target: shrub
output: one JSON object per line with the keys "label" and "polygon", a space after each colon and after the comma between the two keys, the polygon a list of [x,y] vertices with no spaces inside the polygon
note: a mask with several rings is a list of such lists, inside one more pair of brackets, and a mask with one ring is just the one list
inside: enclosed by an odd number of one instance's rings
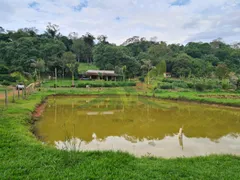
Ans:
{"label": "shrub", "polygon": [[5,81],[3,80],[10,82],[16,82],[17,81],[17,77],[13,77],[9,75],[0,75],[0,81]]}
{"label": "shrub", "polygon": [[173,82],[172,85],[174,87],[184,88],[188,88],[188,87],[187,83],[183,82]]}
{"label": "shrub", "polygon": [[0,65],[0,73],[3,74],[8,74],[9,72],[9,71],[8,67],[4,66],[5,65]]}
{"label": "shrub", "polygon": [[179,82],[177,83],[183,82],[183,81],[179,79],[175,79],[165,78],[161,81],[163,82],[170,83]]}
{"label": "shrub", "polygon": [[192,83],[187,83],[187,87],[191,89],[194,88],[194,84]]}
{"label": "shrub", "polygon": [[206,87],[205,85],[206,89],[210,89],[208,90],[213,89],[213,85],[212,84],[207,84]]}
{"label": "shrub", "polygon": [[237,89],[240,90],[240,77],[237,81]]}
{"label": "shrub", "polygon": [[229,86],[227,83],[223,83],[222,85],[222,89],[226,90],[227,88],[228,90]]}
{"label": "shrub", "polygon": [[81,83],[76,86],[79,88],[85,88],[87,84],[88,85],[91,87],[119,87],[132,86],[136,86],[136,83],[134,82],[110,82],[112,81],[108,82],[93,82],[95,81],[88,83]]}
{"label": "shrub", "polygon": [[206,87],[205,86],[205,85],[201,83],[197,83],[195,86],[196,90],[199,91],[204,91]]}
{"label": "shrub", "polygon": [[11,83],[5,80],[2,82],[2,85],[7,86],[9,86]]}
{"label": "shrub", "polygon": [[142,82],[146,81],[145,80],[145,79],[142,75],[140,78],[139,76],[139,81]]}
{"label": "shrub", "polygon": [[165,83],[163,84],[162,84],[158,87],[161,89],[173,89],[173,85],[170,83]]}

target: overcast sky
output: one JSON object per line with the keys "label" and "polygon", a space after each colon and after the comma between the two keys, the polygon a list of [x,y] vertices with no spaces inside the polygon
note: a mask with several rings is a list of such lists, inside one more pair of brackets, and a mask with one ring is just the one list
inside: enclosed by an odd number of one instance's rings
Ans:
{"label": "overcast sky", "polygon": [[128,38],[134,36],[146,37],[148,39],[154,36],[158,37],[158,41],[165,41],[169,43],[186,43],[190,41],[209,41],[221,37],[225,42],[230,43],[240,41],[240,0],[34,0],[0,0],[0,24],[4,29],[15,30],[26,27],[36,27],[40,33],[44,31],[48,22],[60,25],[61,34],[67,35],[71,32],[76,32],[80,35],[89,32],[95,36],[103,34],[108,36],[108,40],[113,43],[120,44]]}

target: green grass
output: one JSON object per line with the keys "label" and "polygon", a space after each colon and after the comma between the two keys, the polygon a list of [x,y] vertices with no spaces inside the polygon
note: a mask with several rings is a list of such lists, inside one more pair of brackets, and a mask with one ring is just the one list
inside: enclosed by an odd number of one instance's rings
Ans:
{"label": "green grass", "polygon": [[[0,112],[0,179],[91,179],[148,179],[218,179],[227,179],[236,180],[240,179],[240,174],[239,170],[240,164],[240,157],[228,155],[223,155],[219,156],[213,155],[204,157],[167,159],[148,157],[137,158],[126,153],[118,152],[69,152],[57,150],[54,148],[43,144],[35,138],[31,131],[32,124],[31,115],[37,105],[45,96],[53,94],[122,94],[126,93],[137,94],[134,88],[107,88],[100,92],[94,91],[89,91],[81,89],[55,89],[43,90],[29,97],[28,100],[18,100],[15,104],[10,103],[9,108]],[[176,98],[179,94],[173,94],[166,92],[156,94],[164,98],[171,96]],[[182,93],[181,96],[188,96],[195,99],[198,94],[194,93]]]}
{"label": "green grass", "polygon": [[5,91],[7,87],[0,87],[0,93],[1,93]]}
{"label": "green grass", "polygon": [[[196,92],[173,92],[164,91],[156,93],[156,97],[158,97],[162,99],[181,100],[184,101],[190,101],[202,103],[214,104],[225,105],[229,106],[240,107],[240,95],[239,93],[235,93],[217,92],[200,92],[202,93]],[[237,96],[234,98],[219,98],[219,96],[223,96],[224,95],[228,97],[233,96]]]}
{"label": "green grass", "polygon": [[[129,81],[124,82],[120,81],[111,81],[97,80],[93,81],[79,80],[75,80],[74,82],[76,87],[79,88],[84,88],[87,86],[85,85],[90,85],[90,87],[114,87],[131,86],[135,86],[136,84],[135,82]],[[57,82],[57,86],[60,87],[71,87],[72,83],[72,80],[68,80],[64,79],[65,80],[59,79]],[[43,83],[43,87],[54,87],[55,82],[54,80],[50,80]]]}
{"label": "green grass", "polygon": [[79,73],[84,73],[88,70],[98,70],[99,68],[93,64],[84,63],[80,63],[78,70]]}

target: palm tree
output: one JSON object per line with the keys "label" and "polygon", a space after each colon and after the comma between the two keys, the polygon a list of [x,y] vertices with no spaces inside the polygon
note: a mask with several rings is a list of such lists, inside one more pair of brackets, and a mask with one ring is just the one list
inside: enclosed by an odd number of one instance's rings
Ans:
{"label": "palm tree", "polygon": [[39,58],[40,59],[34,60],[32,60],[31,67],[35,68],[35,72],[36,72],[38,78],[37,78],[39,82],[41,79],[41,72],[43,72],[45,67],[45,63],[44,60]]}
{"label": "palm tree", "polygon": [[67,66],[72,74],[72,87],[74,87],[75,86],[74,81],[74,74],[79,65],[79,63],[75,61],[72,62],[67,64]]}
{"label": "palm tree", "polygon": [[151,60],[142,60],[143,64],[141,67],[141,69],[147,70],[147,83],[149,86],[149,80],[150,76],[149,78],[149,73],[151,69],[156,68],[152,65]]}
{"label": "palm tree", "polygon": [[127,67],[125,64],[122,68],[123,79],[125,82],[125,79]]}

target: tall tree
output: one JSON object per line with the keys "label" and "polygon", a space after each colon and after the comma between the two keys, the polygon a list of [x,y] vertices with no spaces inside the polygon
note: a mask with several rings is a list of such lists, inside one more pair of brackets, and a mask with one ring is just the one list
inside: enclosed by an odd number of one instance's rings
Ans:
{"label": "tall tree", "polygon": [[226,64],[219,64],[216,68],[216,72],[215,73],[218,78],[221,79],[227,78],[229,74],[229,70]]}
{"label": "tall tree", "polygon": [[63,80],[65,76],[65,72],[67,66],[68,67],[67,65],[72,63],[76,61],[76,56],[71,52],[65,52],[61,58],[59,58],[59,65],[62,69]]}
{"label": "tall tree", "polygon": [[150,70],[154,68],[154,66],[152,64],[151,60],[143,60],[142,63],[143,61],[143,66],[142,64],[141,69],[148,71],[147,72],[147,83],[149,86],[150,80],[150,75],[149,74]]}
{"label": "tall tree", "polygon": [[56,38],[60,36],[59,30],[59,26],[55,24],[53,24],[49,22],[46,28],[46,31],[45,32],[47,36],[55,39]]}
{"label": "tall tree", "polygon": [[45,64],[44,60],[39,58],[40,59],[34,60],[32,61],[31,66],[36,69],[34,70],[37,72],[38,78],[37,77],[38,81],[41,81],[41,72],[44,72],[45,68],[44,70],[45,66]]}
{"label": "tall tree", "polygon": [[85,43],[83,39],[81,38],[79,39],[77,39],[73,40],[73,43],[72,48],[73,52],[77,55],[77,59],[79,63],[81,60],[84,60],[85,54],[84,56]]}
{"label": "tall tree", "polygon": [[80,63],[76,62],[76,57],[73,53],[69,52],[66,54],[65,55],[65,56],[67,60],[68,61],[67,66],[72,74],[72,87],[73,87],[75,86],[74,81],[74,75],[78,68],[79,64]]}

